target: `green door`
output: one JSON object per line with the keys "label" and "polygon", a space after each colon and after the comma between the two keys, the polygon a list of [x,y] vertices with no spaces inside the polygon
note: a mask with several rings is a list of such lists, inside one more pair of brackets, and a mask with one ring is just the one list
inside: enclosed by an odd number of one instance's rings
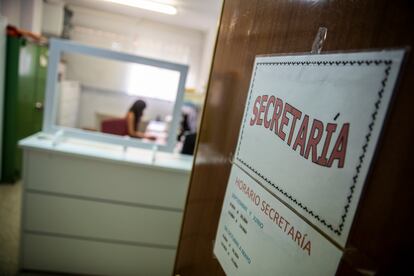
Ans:
{"label": "green door", "polygon": [[17,128],[18,122],[18,116],[19,108],[17,104],[18,100],[18,96],[17,92],[19,87],[18,75],[19,71],[19,59],[20,49],[22,41],[18,38],[7,36],[6,57],[5,91],[4,100],[4,118],[3,141],[2,172],[2,182],[14,182],[17,176],[16,168],[17,164],[17,153],[16,152],[18,136]]}
{"label": "green door", "polygon": [[44,99],[46,75],[46,66],[39,56],[46,56],[47,51],[46,47],[27,41],[23,38],[7,36],[7,54],[6,67],[4,117],[2,172],[1,182],[15,182],[20,176],[22,164],[22,151],[18,147],[18,141],[41,130],[43,117],[43,111],[42,107]]}

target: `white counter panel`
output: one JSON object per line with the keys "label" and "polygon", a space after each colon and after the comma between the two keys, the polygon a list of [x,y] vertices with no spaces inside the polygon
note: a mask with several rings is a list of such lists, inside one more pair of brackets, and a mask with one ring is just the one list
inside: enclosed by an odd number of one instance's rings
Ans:
{"label": "white counter panel", "polygon": [[24,244],[23,257],[23,266],[27,269],[61,272],[97,275],[115,275],[119,276],[126,275],[171,275],[175,256],[175,250],[158,248],[142,247],[82,240],[78,240],[29,234],[25,234],[23,240]]}
{"label": "white counter panel", "polygon": [[52,138],[40,133],[22,140],[20,144],[24,151],[22,236],[21,269],[27,269],[96,275],[172,275],[192,164],[192,157],[171,153],[154,152],[142,149],[128,148],[124,152],[120,146],[75,139],[64,139],[56,144]]}
{"label": "white counter panel", "polygon": [[142,243],[152,245],[160,245],[169,246],[174,249],[177,246],[182,215],[182,212],[160,210],[85,200],[64,197],[27,193],[25,197],[26,211],[26,217],[24,230],[70,235],[85,238],[91,237],[116,241]]}
{"label": "white counter panel", "polygon": [[182,171],[171,171],[162,169],[155,167],[143,167],[126,164],[119,164],[105,160],[93,160],[79,156],[68,156],[61,153],[32,150],[25,160],[26,174],[25,178],[30,180],[25,183],[27,189],[45,191],[103,199],[109,199],[124,202],[137,203],[154,206],[159,206],[183,210],[189,181],[189,173]]}

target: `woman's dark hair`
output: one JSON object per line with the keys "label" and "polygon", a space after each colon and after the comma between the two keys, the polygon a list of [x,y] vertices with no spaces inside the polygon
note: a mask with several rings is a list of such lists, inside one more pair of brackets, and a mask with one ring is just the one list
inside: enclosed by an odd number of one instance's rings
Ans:
{"label": "woman's dark hair", "polygon": [[130,107],[129,112],[133,112],[134,116],[134,129],[136,132],[140,121],[143,114],[143,111],[146,107],[146,103],[142,100],[138,100],[134,102],[134,104]]}

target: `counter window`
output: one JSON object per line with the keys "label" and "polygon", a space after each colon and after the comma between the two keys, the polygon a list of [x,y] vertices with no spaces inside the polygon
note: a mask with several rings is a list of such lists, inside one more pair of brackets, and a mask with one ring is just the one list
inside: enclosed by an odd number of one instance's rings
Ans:
{"label": "counter window", "polygon": [[157,145],[160,149],[171,151],[174,147],[180,122],[185,80],[188,68],[183,65],[101,49],[61,40],[52,40],[50,50],[50,62],[48,74],[46,109],[44,124],[44,132],[55,133],[60,130],[66,135],[132,146],[148,148]]}

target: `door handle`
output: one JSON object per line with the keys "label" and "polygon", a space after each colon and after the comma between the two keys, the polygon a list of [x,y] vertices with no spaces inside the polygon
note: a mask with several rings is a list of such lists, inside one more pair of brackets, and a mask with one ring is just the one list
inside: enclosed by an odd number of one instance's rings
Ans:
{"label": "door handle", "polygon": [[35,105],[35,109],[40,111],[43,110],[44,106],[42,102],[36,102]]}

